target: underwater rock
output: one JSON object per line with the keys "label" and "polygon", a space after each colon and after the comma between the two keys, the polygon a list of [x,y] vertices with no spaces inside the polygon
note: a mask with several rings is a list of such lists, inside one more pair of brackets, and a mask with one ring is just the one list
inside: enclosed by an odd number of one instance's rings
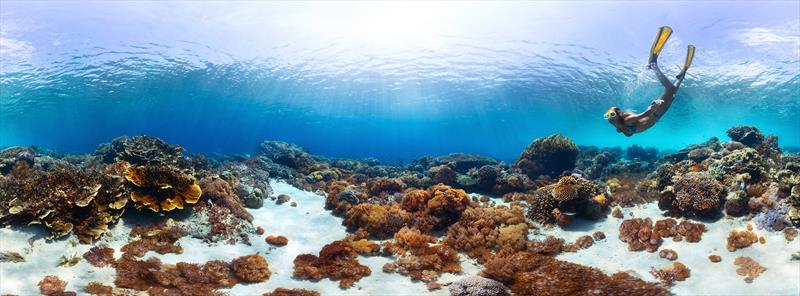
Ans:
{"label": "underwater rock", "polygon": [[265,240],[268,244],[280,247],[288,244],[288,240],[289,239],[284,236],[278,235],[279,236],[270,235],[265,238]]}
{"label": "underwater rock", "polygon": [[727,130],[727,135],[733,140],[741,143],[749,147],[753,148],[762,142],[765,138],[762,132],[753,126],[735,126]]}
{"label": "underwater rock", "polygon": [[489,165],[485,165],[476,170],[474,174],[475,184],[477,188],[482,191],[490,191],[495,184],[502,171],[503,170],[495,166]]}
{"label": "underwater rock", "polygon": [[725,188],[716,180],[708,174],[704,172],[692,173],[686,174],[674,184],[674,197],[671,202],[672,209],[668,209],[685,216],[714,217],[720,213],[724,204],[724,200]]}
{"label": "underwater rock", "polygon": [[263,168],[261,158],[256,157],[247,160],[241,163],[227,163],[222,165],[219,169],[221,170],[220,177],[229,183],[233,188],[236,195],[246,207],[256,209],[263,206],[263,200],[272,195],[273,191],[270,185],[270,173]]}
{"label": "underwater rock", "polygon": [[709,149],[714,152],[721,150],[722,146],[718,138],[712,137],[707,141],[703,143],[699,144],[690,145],[676,152],[672,153],[668,153],[662,156],[661,160],[665,162],[676,163],[689,159],[689,155],[692,151]]}
{"label": "underwater rock", "polygon": [[568,138],[558,134],[542,138],[538,138],[527,146],[513,166],[517,168],[524,174],[533,179],[537,178],[541,175],[548,175],[552,177],[556,176],[566,171],[572,170],[575,166],[579,150],[577,146]]}
{"label": "underwater rock", "polygon": [[205,242],[210,243],[224,242],[230,244],[241,242],[249,245],[249,234],[255,233],[255,226],[248,220],[240,217],[235,214],[229,208],[217,203],[212,203],[204,200],[197,203],[192,209],[191,214],[180,222],[180,225],[188,232],[191,237],[201,239]]}
{"label": "underwater rock", "polygon": [[452,283],[449,287],[450,296],[506,296],[510,295],[505,286],[501,283],[497,281],[483,277],[477,276],[469,276],[460,279]]}
{"label": "underwater rock", "polygon": [[323,278],[329,278],[335,281],[340,281],[339,286],[344,289],[351,287],[354,283],[362,278],[371,274],[371,270],[367,266],[359,264],[356,258],[356,251],[349,242],[340,240],[331,243],[324,246],[317,256],[310,254],[300,254],[294,260],[294,270],[293,275],[299,279],[317,281]]}
{"label": "underwater rock", "polygon": [[691,150],[688,154],[687,157],[691,160],[698,163],[710,157],[714,152],[712,149],[705,147],[701,148],[699,148]]}

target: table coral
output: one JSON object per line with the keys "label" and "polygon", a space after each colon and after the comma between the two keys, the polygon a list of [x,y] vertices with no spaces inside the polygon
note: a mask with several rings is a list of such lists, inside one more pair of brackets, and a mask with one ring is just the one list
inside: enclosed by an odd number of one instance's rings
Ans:
{"label": "table coral", "polygon": [[739,249],[746,248],[755,243],[758,242],[758,238],[756,234],[749,230],[741,230],[743,231],[732,230],[727,238],[727,242],[726,246],[729,252],[733,252]]}
{"label": "table coral", "polygon": [[575,165],[579,151],[578,147],[568,138],[558,134],[542,138],[538,138],[528,145],[515,163],[514,166],[529,177],[534,179],[541,175],[546,175],[555,176],[564,171],[571,170]]}
{"label": "table coral", "polygon": [[186,204],[195,204],[203,193],[199,185],[195,184],[195,179],[190,175],[184,174],[175,168],[161,165],[149,165],[147,166],[132,166],[125,171],[125,177],[133,185],[131,189],[131,201],[133,201],[137,208],[146,208],[155,212],[164,211],[170,211],[174,209],[183,209]]}
{"label": "table coral", "polygon": [[300,279],[316,281],[326,277],[336,281],[340,281],[339,286],[342,288],[349,288],[357,281],[362,278],[371,274],[371,270],[367,266],[359,264],[355,257],[357,253],[350,242],[340,240],[331,243],[324,246],[317,256],[310,254],[300,254],[294,260],[294,270],[293,275]]}
{"label": "table coral", "polygon": [[269,279],[272,273],[269,269],[268,263],[263,257],[256,253],[251,255],[244,256],[234,259],[231,263],[231,267],[236,277],[245,282],[249,282],[253,283],[258,282],[263,282]]}

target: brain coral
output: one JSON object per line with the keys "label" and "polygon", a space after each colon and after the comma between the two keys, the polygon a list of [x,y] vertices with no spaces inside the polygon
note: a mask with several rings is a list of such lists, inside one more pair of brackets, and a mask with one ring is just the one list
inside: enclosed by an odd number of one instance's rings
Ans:
{"label": "brain coral", "polygon": [[568,138],[561,135],[553,135],[546,137],[537,139],[527,146],[514,165],[529,177],[535,179],[542,175],[556,176],[562,172],[573,169],[575,165],[579,151],[578,147]]}
{"label": "brain coral", "polygon": [[693,172],[686,174],[677,181],[674,186],[675,197],[672,203],[673,209],[679,213],[688,216],[697,216],[710,217],[719,214],[723,208],[724,200],[724,193],[725,187],[708,174],[704,172]]}
{"label": "brain coral", "polygon": [[130,196],[137,208],[147,208],[155,212],[164,211],[169,211],[175,209],[183,209],[185,204],[193,204],[198,201],[202,193],[200,186],[195,183],[195,179],[190,175],[183,174],[178,170],[169,166],[157,165],[149,165],[147,166],[132,166],[125,170],[126,178],[133,185]]}

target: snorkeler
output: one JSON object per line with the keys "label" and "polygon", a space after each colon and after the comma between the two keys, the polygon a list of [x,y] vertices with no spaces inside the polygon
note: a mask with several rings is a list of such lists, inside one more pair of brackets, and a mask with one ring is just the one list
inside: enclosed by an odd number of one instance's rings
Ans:
{"label": "snorkeler", "polygon": [[672,29],[668,25],[660,28],[655,40],[651,48],[648,68],[653,70],[661,83],[665,89],[662,95],[651,103],[647,110],[639,114],[621,111],[619,107],[612,107],[604,115],[605,119],[615,127],[617,131],[624,134],[629,137],[636,133],[640,133],[652,127],[667,111],[671,105],[682,82],[688,69],[692,62],[695,50],[694,45],[688,45],[685,62],[679,74],[676,76],[677,80],[673,85],[666,76],[661,71],[657,63],[658,56],[672,33]]}

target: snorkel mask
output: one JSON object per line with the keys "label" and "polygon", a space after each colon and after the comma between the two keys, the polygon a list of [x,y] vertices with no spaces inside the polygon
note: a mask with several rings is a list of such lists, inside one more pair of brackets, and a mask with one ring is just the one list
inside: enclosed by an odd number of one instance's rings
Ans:
{"label": "snorkel mask", "polygon": [[617,112],[613,109],[608,111],[604,114],[604,118],[607,120],[608,120],[617,116]]}

